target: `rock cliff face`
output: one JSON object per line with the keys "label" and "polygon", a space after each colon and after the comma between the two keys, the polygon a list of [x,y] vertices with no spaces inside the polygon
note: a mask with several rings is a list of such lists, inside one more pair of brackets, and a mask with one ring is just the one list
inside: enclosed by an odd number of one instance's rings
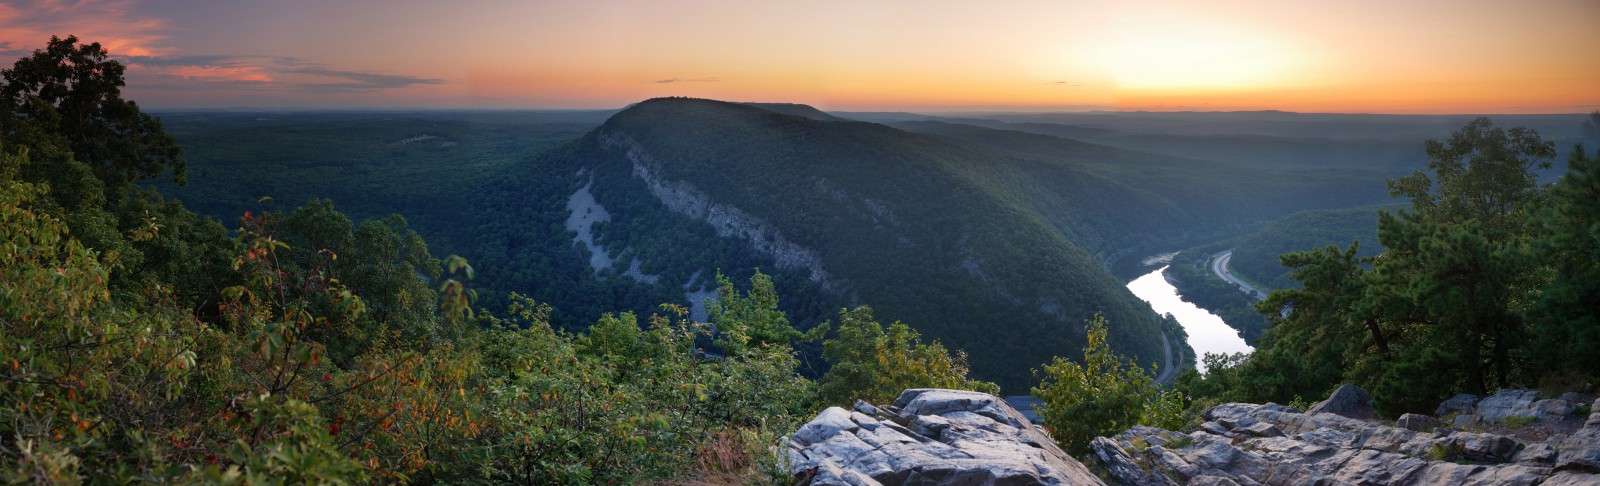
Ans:
{"label": "rock cliff face", "polygon": [[1096,485],[1105,484],[1084,466],[1057,447],[1052,438],[1028,422],[1024,416],[998,397],[977,392],[935,389],[912,389],[904,391],[891,406],[880,407],[858,401],[852,410],[831,406],[795,432],[787,445],[791,472],[799,485],[875,485],[928,484],[993,485]]}
{"label": "rock cliff face", "polygon": [[626,135],[607,133],[600,136],[601,144],[624,153],[632,165],[632,174],[645,183],[651,194],[670,210],[688,217],[706,222],[721,236],[741,238],[758,251],[771,256],[780,268],[796,268],[808,271],[813,282],[830,289],[834,285],[828,272],[823,269],[821,259],[815,251],[788,240],[770,224],[736,207],[716,202],[687,182],[665,180],[654,173],[652,166],[661,163],[651,157],[645,149]]}
{"label": "rock cliff face", "polygon": [[[1571,434],[1555,433],[1540,441],[1528,441],[1497,433],[1439,428],[1425,416],[1406,417],[1402,427],[1347,417],[1334,413],[1305,413],[1275,404],[1225,403],[1206,412],[1201,429],[1187,434],[1139,426],[1111,438],[1099,437],[1091,444],[1096,458],[1115,480],[1131,485],[1236,484],[1298,485],[1303,484],[1442,485],[1476,484],[1549,485],[1600,484],[1600,401],[1595,402],[1588,420]],[[1487,409],[1496,414],[1526,400],[1531,411],[1536,394],[1507,391],[1501,401],[1452,399],[1448,404],[1454,413]],[[1541,420],[1579,420],[1546,414]],[[1347,399],[1357,391],[1341,389]]]}

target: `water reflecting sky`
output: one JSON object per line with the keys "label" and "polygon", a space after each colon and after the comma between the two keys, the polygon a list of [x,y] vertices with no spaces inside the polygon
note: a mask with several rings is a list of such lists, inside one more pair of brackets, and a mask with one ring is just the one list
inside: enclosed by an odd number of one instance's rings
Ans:
{"label": "water reflecting sky", "polygon": [[[1202,357],[1207,353],[1223,353],[1250,352],[1254,349],[1245,343],[1236,330],[1226,325],[1220,317],[1180,298],[1176,288],[1165,280],[1162,274],[1168,268],[1164,266],[1128,283],[1127,288],[1139,298],[1149,303],[1158,314],[1170,314],[1178,321],[1188,335],[1188,341],[1198,357]],[[1196,362],[1198,368],[1203,374],[1205,370],[1203,362]]]}

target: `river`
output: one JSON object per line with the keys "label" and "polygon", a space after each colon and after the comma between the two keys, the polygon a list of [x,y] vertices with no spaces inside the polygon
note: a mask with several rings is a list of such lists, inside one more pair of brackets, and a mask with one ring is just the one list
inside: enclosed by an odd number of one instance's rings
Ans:
{"label": "river", "polygon": [[[1218,316],[1182,299],[1176,288],[1164,278],[1163,273],[1168,267],[1164,266],[1133,280],[1127,284],[1127,288],[1138,297],[1150,304],[1158,314],[1172,315],[1183,328],[1188,336],[1188,343],[1199,358],[1208,353],[1223,353],[1252,352],[1253,348],[1244,342],[1236,330],[1230,327]],[[1196,362],[1198,369],[1202,374],[1206,371],[1203,362]]]}

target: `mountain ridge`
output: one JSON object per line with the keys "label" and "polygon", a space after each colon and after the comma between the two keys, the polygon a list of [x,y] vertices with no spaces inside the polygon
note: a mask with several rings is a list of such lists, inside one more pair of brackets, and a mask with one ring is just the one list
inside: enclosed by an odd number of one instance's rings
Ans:
{"label": "mountain ridge", "polygon": [[[1083,320],[1102,311],[1114,322],[1113,342],[1145,364],[1162,359],[1161,332],[1172,330],[1055,225],[1015,196],[996,194],[1008,181],[977,176],[983,169],[1010,170],[1018,161],[879,124],[796,116],[745,104],[666,97],[636,103],[573,144],[560,165],[592,181],[595,198],[607,208],[649,195],[655,211],[629,216],[618,210],[596,238],[618,248],[631,248],[646,262],[678,259],[674,251],[638,251],[656,238],[640,233],[638,219],[666,214],[711,226],[719,238],[744,241],[776,269],[803,274],[779,281],[782,287],[813,285],[835,305],[870,304],[887,318],[907,321],[928,335],[969,352],[975,372],[1017,390],[1030,384],[1027,371],[1055,356],[1069,356],[1081,346]],[[675,274],[708,274],[716,268],[680,269]]]}

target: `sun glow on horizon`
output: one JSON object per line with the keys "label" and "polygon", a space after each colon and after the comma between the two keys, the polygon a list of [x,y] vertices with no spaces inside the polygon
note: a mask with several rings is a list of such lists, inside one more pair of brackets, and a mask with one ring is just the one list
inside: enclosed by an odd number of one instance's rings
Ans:
{"label": "sun glow on horizon", "polygon": [[1291,40],[1224,24],[1199,23],[1192,20],[1143,18],[1115,23],[1105,43],[1093,43],[1078,51],[1088,63],[1103,73],[1120,89],[1165,92],[1188,90],[1236,90],[1283,85],[1305,64],[1304,54],[1295,49]]}
{"label": "sun glow on horizon", "polygon": [[1153,110],[1256,110],[1401,113],[1516,113],[1589,111],[1600,107],[1599,1],[1576,0],[1417,2],[1220,0],[1202,3],[1167,0],[1141,0],[1112,4],[1069,1],[990,3],[936,0],[917,5],[823,0],[803,4],[694,0],[667,3],[636,0],[510,2],[495,0],[463,0],[465,6],[415,0],[328,2],[293,0],[294,8],[244,2],[199,3],[185,8],[143,0],[71,3],[25,0],[0,6],[0,51],[19,56],[54,34],[77,34],[129,59],[129,91],[150,107],[288,107],[615,108],[650,97],[679,95],[721,99],[801,102],[836,110],[1134,109]]}

